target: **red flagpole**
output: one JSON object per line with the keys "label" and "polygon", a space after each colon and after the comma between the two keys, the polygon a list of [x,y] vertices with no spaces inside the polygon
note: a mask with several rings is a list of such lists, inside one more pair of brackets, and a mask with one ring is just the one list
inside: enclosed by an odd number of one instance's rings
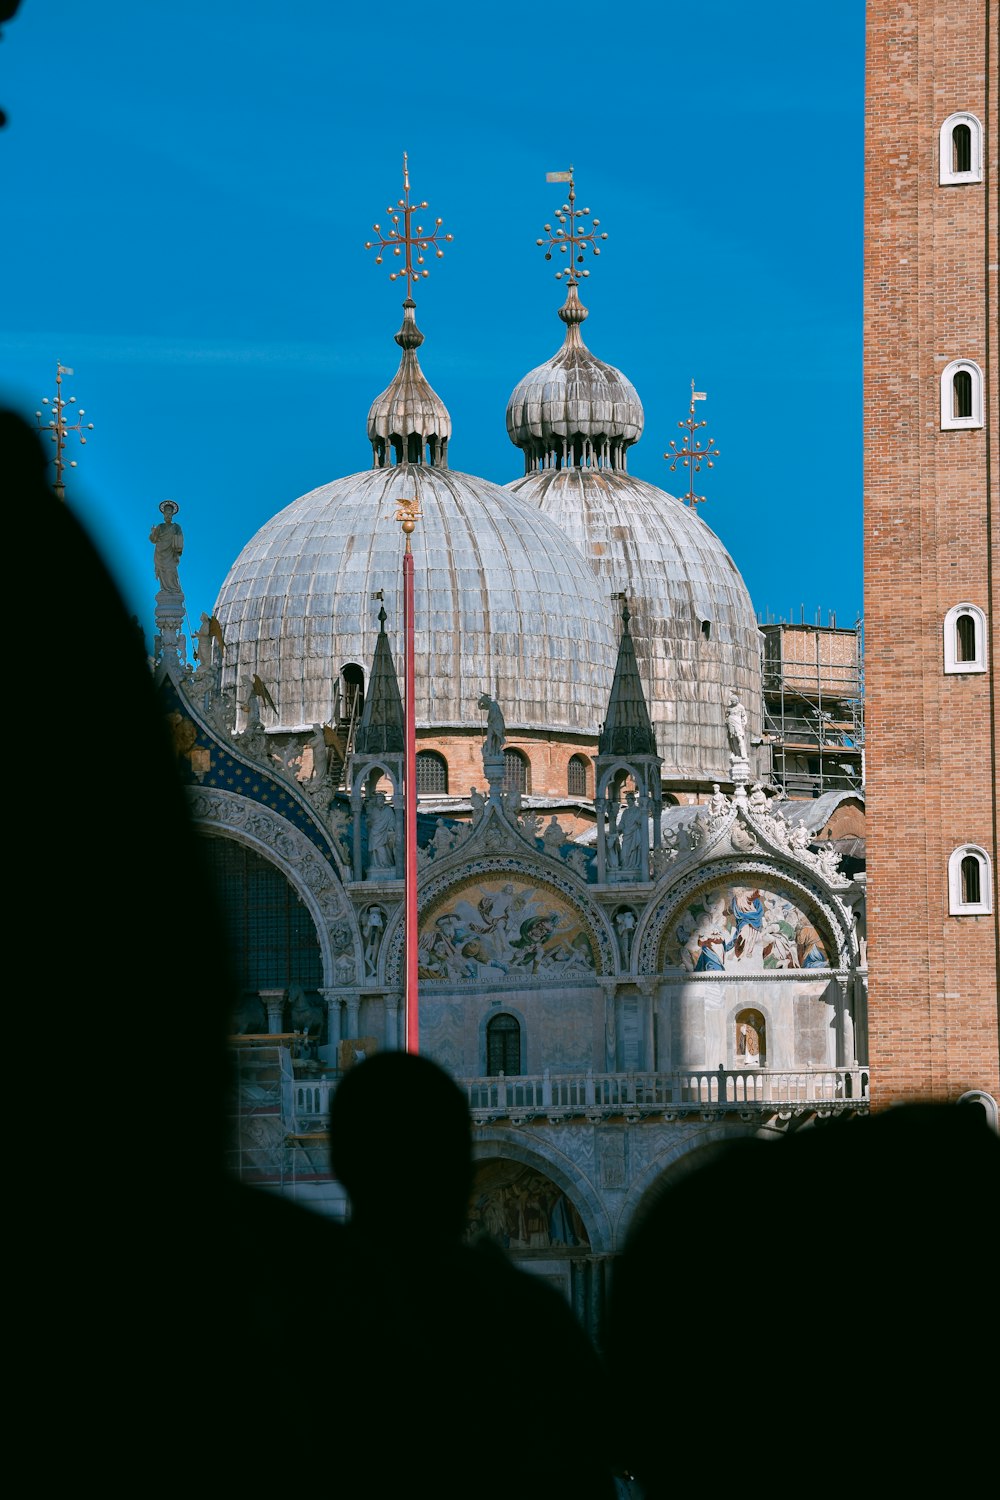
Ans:
{"label": "red flagpole", "polygon": [[405,687],[405,755],[404,780],[405,858],[405,964],[406,1050],[412,1054],[419,1050],[417,907],[417,809],[415,719],[414,618],[414,563],[410,540],[415,521],[412,516],[404,520],[405,548],[403,563]]}

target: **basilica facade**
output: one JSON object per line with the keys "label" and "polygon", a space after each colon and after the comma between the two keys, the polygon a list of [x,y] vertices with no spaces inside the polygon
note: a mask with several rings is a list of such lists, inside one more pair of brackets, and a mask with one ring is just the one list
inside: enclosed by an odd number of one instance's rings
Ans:
{"label": "basilica facade", "polygon": [[[524,456],[524,474],[504,487],[448,468],[451,416],[421,370],[414,299],[404,300],[398,373],[368,411],[372,466],[290,503],[247,542],[198,628],[190,628],[175,556],[158,569],[155,668],[196,819],[219,884],[242,989],[232,1028],[237,1071],[231,1162],[238,1175],[340,1217],[345,1197],[328,1169],[328,1102],[345,1070],[374,1050],[417,1045],[461,1082],[473,1114],[477,1171],[469,1223],[558,1285],[590,1328],[597,1329],[610,1259],[666,1178],[733,1133],[789,1131],[868,1106],[865,926],[860,861],[845,869],[836,836],[857,829],[863,806],[854,792],[788,801],[771,782],[762,733],[761,642],[752,605],[733,558],[691,505],[628,475],[627,452],[642,433],[642,403],[627,377],[586,348],[577,276],[568,276],[559,351],[515,386],[507,411],[508,434]],[[405,868],[403,517],[414,519],[413,657],[417,816],[415,870]],[[407,874],[415,878],[418,1005],[407,1035]]]}

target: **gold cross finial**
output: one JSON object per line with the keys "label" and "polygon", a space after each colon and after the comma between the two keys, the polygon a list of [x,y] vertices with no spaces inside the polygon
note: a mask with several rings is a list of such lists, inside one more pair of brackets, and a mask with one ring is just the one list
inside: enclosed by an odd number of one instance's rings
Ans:
{"label": "gold cross finial", "polygon": [[693,488],[693,475],[700,471],[703,461],[708,469],[714,467],[713,458],[719,456],[719,450],[713,447],[714,439],[709,437],[705,445],[694,438],[697,431],[707,425],[707,420],[696,421],[694,416],[695,402],[707,399],[707,393],[695,390],[695,379],[691,379],[691,400],[687,419],[678,422],[678,427],[687,429],[687,434],[679,449],[672,439],[668,445],[672,451],[664,454],[664,458],[670,460],[671,473],[675,471],[679,463],[689,469],[689,490],[684,500],[692,508],[706,500],[705,496],[695,494]]}
{"label": "gold cross finial", "polygon": [[609,238],[605,232],[598,233],[600,222],[597,218],[592,218],[592,228],[587,232],[580,221],[590,216],[590,208],[575,209],[575,196],[574,170],[572,165],[568,171],[546,173],[546,182],[569,182],[568,201],[556,211],[555,218],[560,227],[555,229],[549,224],[544,225],[544,232],[549,238],[537,238],[537,246],[547,246],[545,260],[550,261],[556,248],[561,255],[569,254],[570,263],[555,273],[557,280],[563,277],[575,284],[579,278],[590,276],[589,269],[579,269],[584,260],[584,251],[588,246],[595,257],[600,255],[600,247],[596,241]]}
{"label": "gold cross finial", "polygon": [[[93,422],[83,425],[84,409],[80,408],[76,411],[77,420],[75,424],[67,422],[67,407],[75,406],[76,396],[64,399],[61,388],[63,375],[73,375],[75,371],[57,362],[56,393],[50,404],[49,397],[43,398],[41,405],[52,408],[49,422],[43,423],[43,413],[37,410],[35,414],[39,430],[48,433],[56,448],[54,459],[55,467],[55,492],[60,499],[65,500],[63,473],[66,463],[63,454],[68,432],[75,432],[79,434],[81,445],[85,445],[88,439],[82,434],[93,430]],[[77,460],[68,460],[68,467],[77,467]]]}
{"label": "gold cross finial", "polygon": [[386,209],[391,218],[391,226],[384,234],[378,222],[372,226],[378,240],[365,242],[365,249],[377,248],[376,265],[382,265],[385,251],[391,250],[393,257],[403,258],[403,265],[389,274],[392,281],[404,276],[407,281],[407,298],[411,299],[413,282],[429,276],[429,271],[423,266],[425,253],[432,249],[438,259],[445,253],[440,247],[441,241],[448,242],[452,240],[452,234],[438,235],[443,219],[437,218],[431,233],[426,233],[420,224],[412,225],[412,214],[428,208],[426,201],[411,205],[407,153],[403,153],[403,176],[404,192],[396,206],[390,205]]}

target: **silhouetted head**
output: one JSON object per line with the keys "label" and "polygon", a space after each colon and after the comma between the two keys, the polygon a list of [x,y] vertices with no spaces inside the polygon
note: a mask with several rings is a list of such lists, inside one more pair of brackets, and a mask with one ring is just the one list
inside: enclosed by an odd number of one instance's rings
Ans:
{"label": "silhouetted head", "polygon": [[403,1052],[382,1052],[363,1061],[347,1073],[334,1094],[330,1114],[331,1168],[350,1197],[354,1224],[364,1229],[421,1242],[459,1239],[465,1223],[472,1178],[471,1123],[466,1097],[449,1075],[429,1059]]}

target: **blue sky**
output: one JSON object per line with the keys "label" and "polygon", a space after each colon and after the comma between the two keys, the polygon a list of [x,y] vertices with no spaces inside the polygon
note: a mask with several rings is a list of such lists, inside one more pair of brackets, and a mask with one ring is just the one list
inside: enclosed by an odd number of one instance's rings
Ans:
{"label": "blue sky", "polygon": [[102,545],[134,610],[151,633],[155,585],[148,534],[164,498],[178,501],[186,545],[180,575],[191,620],[211,608],[231,561],[264,521],[305,491],[370,466],[366,410],[395,372],[403,290],[362,246],[400,193],[402,152],[408,151],[413,194],[454,238],[416,294],[423,370],[452,413],[451,467],[505,484],[524,470],[504,428],[507,398],[520,377],[559,348],[563,289],[535,242],[564,196],[544,175],[574,165],[579,204],[598,216],[609,237],[580,294],[591,314],[582,332],[592,353],[626,372],[645,404],[645,434],[629,457],[630,472],[677,495],[688,485],[661,457],[688,411],[692,378],[709,398],[697,408],[721,455],[696,488],[709,496],[700,513],[729,549],[762,616],[854,623],[861,609],[861,322],[864,8],[861,0],[816,7],[780,0],[763,9],[738,0],[559,6],[484,11],[452,2],[345,9],[320,0],[103,1],[25,0],[0,37],[0,167],[5,224],[0,240],[0,400],[31,415],[53,391],[57,360],[76,372],[63,382],[95,427],[67,480],[67,499]]}

